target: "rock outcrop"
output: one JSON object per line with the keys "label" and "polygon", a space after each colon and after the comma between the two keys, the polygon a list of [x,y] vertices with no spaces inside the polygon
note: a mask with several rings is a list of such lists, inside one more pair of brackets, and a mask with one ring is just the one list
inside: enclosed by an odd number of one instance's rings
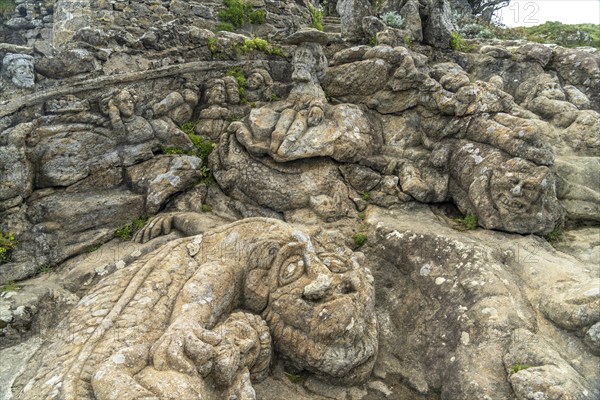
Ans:
{"label": "rock outcrop", "polygon": [[8,42],[0,45],[0,357],[11,365],[0,367],[0,399],[70,398],[75,399],[135,398],[344,399],[599,399],[600,314],[599,243],[600,52],[588,48],[571,49],[522,41],[470,40],[471,53],[447,50],[452,27],[447,0],[383,1],[378,12],[397,11],[405,22],[401,28],[384,26],[367,1],[337,1],[342,34],[310,30],[309,1],[253,1],[244,7],[252,15],[235,32],[215,31],[231,1],[21,1],[0,31]]}

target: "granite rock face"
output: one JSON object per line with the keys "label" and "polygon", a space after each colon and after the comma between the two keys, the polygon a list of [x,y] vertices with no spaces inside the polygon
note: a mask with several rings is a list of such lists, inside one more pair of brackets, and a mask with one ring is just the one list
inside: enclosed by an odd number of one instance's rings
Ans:
{"label": "granite rock face", "polygon": [[[598,398],[598,363],[600,336],[599,235],[600,53],[520,41],[471,40],[471,53],[446,50],[452,28],[447,1],[383,1],[378,12],[397,11],[405,21],[402,28],[385,27],[366,1],[338,1],[342,34],[311,30],[308,1],[252,1],[249,10],[264,24],[246,24],[235,32],[214,32],[226,5],[221,1],[19,1],[1,29],[0,60],[0,295],[0,359],[12,360],[9,368],[0,367],[0,399],[60,397],[82,399],[154,397],[267,399],[464,399]],[[15,344],[29,356],[15,359]],[[141,216],[150,220],[138,231]],[[378,45],[365,45],[375,35]]]}

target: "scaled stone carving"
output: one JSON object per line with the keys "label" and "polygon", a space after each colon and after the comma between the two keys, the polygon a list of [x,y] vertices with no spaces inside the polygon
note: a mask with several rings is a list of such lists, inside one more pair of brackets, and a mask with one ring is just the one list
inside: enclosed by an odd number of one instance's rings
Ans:
{"label": "scaled stone carving", "polygon": [[292,61],[294,69],[292,76],[295,85],[287,99],[252,110],[246,122],[234,122],[230,128],[235,131],[238,139],[252,154],[259,155],[269,154],[274,160],[281,162],[313,157],[328,156],[343,162],[356,161],[373,152],[372,137],[373,133],[367,117],[359,107],[351,104],[329,105],[320,83],[325,73],[327,62],[321,46],[328,40],[326,34],[312,29],[297,32],[288,38],[288,43],[299,44]]}
{"label": "scaled stone carving", "polygon": [[555,178],[548,167],[539,166],[520,158],[512,158],[507,154],[490,146],[461,140],[448,145],[443,145],[433,152],[434,164],[440,165],[441,158],[436,160],[441,154],[449,152],[447,163],[449,171],[449,194],[463,214],[476,214],[481,226],[487,229],[497,229],[511,232],[544,234],[552,231],[563,216],[563,211],[556,197]]}
{"label": "scaled stone carving", "polygon": [[[130,399],[147,398],[256,399],[252,382],[265,377],[271,358],[271,341],[277,355],[296,369],[309,371],[324,379],[350,384],[362,383],[369,376],[377,350],[377,326],[374,311],[374,290],[370,271],[359,264],[359,258],[351,250],[340,245],[342,238],[335,232],[315,231],[310,235],[280,221],[258,218],[236,222],[196,236],[175,240],[107,277],[88,293],[54,331],[49,342],[31,359],[28,366],[12,387],[16,399],[37,399],[57,397],[67,399]],[[141,240],[177,229],[189,234],[198,229],[192,213],[165,216],[151,222],[137,238]]]}
{"label": "scaled stone carving", "polygon": [[32,56],[21,54],[7,53],[3,60],[3,69],[4,75],[15,87],[25,89],[32,89],[35,84],[34,61]]}

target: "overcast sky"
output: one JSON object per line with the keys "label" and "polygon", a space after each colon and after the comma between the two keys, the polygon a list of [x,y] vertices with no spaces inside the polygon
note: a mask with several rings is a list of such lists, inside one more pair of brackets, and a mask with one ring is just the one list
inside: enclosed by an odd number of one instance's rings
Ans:
{"label": "overcast sky", "polygon": [[529,26],[542,24],[547,21],[558,21],[566,24],[589,23],[600,24],[600,0],[517,0],[519,1],[512,0],[510,5],[499,12],[503,23],[508,26]]}

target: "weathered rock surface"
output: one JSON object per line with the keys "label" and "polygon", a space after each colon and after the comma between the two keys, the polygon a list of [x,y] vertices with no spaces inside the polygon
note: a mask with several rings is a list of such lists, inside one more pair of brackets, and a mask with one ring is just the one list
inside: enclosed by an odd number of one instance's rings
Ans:
{"label": "weathered rock surface", "polygon": [[[371,2],[339,1],[342,34],[300,28],[311,21],[306,1],[252,1],[252,11],[265,12],[265,24],[247,24],[236,32],[215,32],[223,1],[20,1],[0,29],[0,92],[0,234],[11,233],[0,240],[0,357],[11,365],[0,367],[0,398],[46,398],[55,391],[76,398],[136,397],[223,398],[232,393],[243,399],[462,399],[599,398],[597,365],[600,352],[599,211],[600,75],[598,51],[516,41],[470,40],[471,53],[445,50],[452,29],[447,0],[389,0],[376,5],[404,16],[402,29],[387,27],[370,11]],[[113,240],[116,229],[157,213],[134,238],[146,244]],[[237,222],[224,227],[233,220],[257,216],[273,218]],[[380,45],[365,46],[374,35]]]}

